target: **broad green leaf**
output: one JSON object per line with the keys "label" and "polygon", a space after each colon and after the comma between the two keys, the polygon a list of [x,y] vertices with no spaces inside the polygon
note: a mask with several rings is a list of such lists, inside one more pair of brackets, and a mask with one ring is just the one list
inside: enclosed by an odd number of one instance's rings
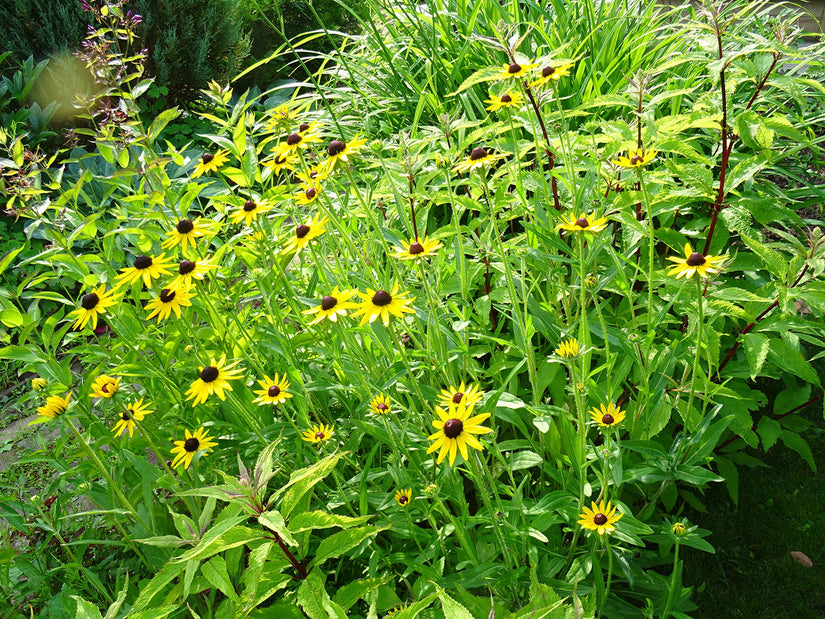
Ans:
{"label": "broad green leaf", "polygon": [[474,619],[468,610],[458,602],[452,599],[446,592],[442,591],[439,597],[441,601],[445,619]]}
{"label": "broad green leaf", "polygon": [[320,566],[326,560],[339,557],[348,551],[357,546],[362,542],[388,527],[366,526],[342,531],[325,538],[319,545],[314,562],[314,566]]}
{"label": "broad green leaf", "polygon": [[225,561],[221,556],[213,556],[210,560],[204,563],[201,567],[201,572],[207,581],[229,598],[236,602],[238,601],[238,597],[229,577]]}
{"label": "broad green leaf", "polygon": [[21,326],[25,323],[24,315],[19,312],[19,310],[12,308],[0,310],[0,323],[10,328],[16,328]]}
{"label": "broad green leaf", "polygon": [[768,356],[771,362],[779,368],[789,372],[816,386],[821,386],[819,378],[816,372],[807,360],[797,350],[780,338],[770,339],[770,346]]}
{"label": "broad green leaf", "polygon": [[786,446],[795,451],[806,461],[813,472],[817,473],[817,468],[810,448],[804,439],[799,434],[784,429],[780,436],[781,440]]}
{"label": "broad green leaf", "polygon": [[77,602],[77,608],[75,618],[78,619],[101,619],[101,611],[93,604],[85,600],[79,596],[71,595],[73,596],[69,596]]}
{"label": "broad green leaf", "polygon": [[288,546],[297,546],[298,542],[292,536],[286,525],[283,516],[277,511],[273,510],[261,514],[258,518],[259,523],[265,526],[276,533]]}
{"label": "broad green leaf", "polygon": [[155,142],[168,123],[177,118],[181,112],[176,106],[175,108],[167,109],[160,113],[153,121],[147,131],[148,142],[150,146]]}
{"label": "broad green leaf", "polygon": [[753,238],[743,235],[741,238],[749,248],[761,258],[767,270],[777,278],[783,281],[787,273],[787,269],[788,261],[779,253],[763,244],[762,242]]}
{"label": "broad green leaf", "polygon": [[766,452],[773,447],[783,431],[781,424],[776,420],[771,418],[766,415],[761,418],[759,422],[756,430],[762,439],[763,449]]}
{"label": "broad green leaf", "polygon": [[325,588],[322,578],[317,569],[310,572],[308,576],[301,584],[298,589],[298,603],[310,619],[346,619],[346,612],[337,604],[332,601]]}
{"label": "broad green leaf", "polygon": [[293,472],[289,482],[278,492],[284,494],[279,511],[285,518],[289,517],[292,511],[304,495],[331,472],[339,459],[350,452],[341,452],[324,458],[309,467]]}
{"label": "broad green leaf", "polygon": [[742,336],[745,350],[749,362],[751,380],[754,380],[762,371],[770,349],[770,338],[763,334],[750,332]]}
{"label": "broad green leaf", "polygon": [[379,578],[373,578],[356,580],[345,585],[337,590],[332,600],[339,605],[346,611],[350,609],[358,599],[364,599],[369,592],[375,590],[382,585],[390,581],[392,577],[387,576]]}
{"label": "broad green leaf", "polygon": [[213,535],[211,530],[207,533],[197,547],[189,551],[183,555],[171,561],[177,563],[183,563],[190,560],[197,560],[201,561],[215,554],[243,544],[262,539],[263,531],[237,525],[239,521],[246,520],[245,516],[239,519],[232,519],[229,530],[223,531],[217,535]]}
{"label": "broad green leaf", "polygon": [[131,610],[131,613],[136,613],[148,608],[153,598],[159,593],[175,578],[185,569],[185,563],[179,562],[168,562],[152,579],[147,585],[142,588],[140,594]]}
{"label": "broad green leaf", "polygon": [[294,534],[313,529],[325,529],[335,527],[348,528],[362,524],[374,516],[371,515],[359,517],[352,517],[324,512],[317,511],[299,513],[291,519],[289,525],[290,531]]}
{"label": "broad green leaf", "polygon": [[2,258],[0,258],[0,276],[5,271],[15,258],[25,247],[25,245],[21,245],[21,246],[13,249],[4,254]]}

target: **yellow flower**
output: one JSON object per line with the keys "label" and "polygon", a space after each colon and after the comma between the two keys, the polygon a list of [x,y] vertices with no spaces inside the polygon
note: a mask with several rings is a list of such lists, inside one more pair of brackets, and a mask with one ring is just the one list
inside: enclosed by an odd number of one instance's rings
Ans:
{"label": "yellow flower", "polygon": [[390,314],[401,318],[404,313],[413,313],[414,309],[407,307],[416,297],[407,298],[407,292],[399,293],[399,287],[396,282],[391,293],[384,290],[375,291],[369,287],[366,294],[358,292],[359,296],[363,299],[353,316],[364,314],[359,325],[375,322],[377,318],[381,317],[383,324],[389,326]]}
{"label": "yellow flower", "polygon": [[119,390],[119,379],[108,376],[104,374],[97,377],[93,382],[90,397],[95,398],[110,398]]}
{"label": "yellow flower", "polygon": [[493,79],[500,81],[515,78],[521,78],[526,76],[530,70],[539,65],[531,63],[520,64],[516,62],[509,64],[503,64],[499,72],[495,74]]}
{"label": "yellow flower", "polygon": [[309,205],[316,201],[322,192],[322,188],[319,182],[314,181],[313,183],[306,184],[302,184],[302,190],[292,197],[297,205]]}
{"label": "yellow flower", "polygon": [[125,267],[120,270],[121,274],[116,277],[117,287],[124,285],[130,285],[142,279],[146,287],[150,287],[153,279],[159,278],[162,275],[170,275],[171,273],[168,269],[171,261],[167,259],[165,253],[153,258],[147,255],[141,255],[136,257],[131,267]]}
{"label": "yellow flower", "polygon": [[183,253],[187,251],[187,246],[191,244],[194,250],[196,238],[203,236],[204,230],[200,225],[200,219],[193,221],[185,218],[178,221],[174,229],[167,233],[168,238],[160,246],[165,249],[170,249],[180,244]]}
{"label": "yellow flower", "polygon": [[106,314],[106,308],[115,304],[119,301],[115,296],[114,291],[107,293],[105,284],[100,286],[92,292],[86,294],[81,297],[79,308],[70,312],[67,317],[76,319],[72,329],[79,330],[84,328],[91,318],[93,330],[97,327],[97,318],[98,314]]}
{"label": "yellow flower", "polygon": [[285,373],[281,378],[276,372],[271,380],[265,376],[263,380],[257,380],[258,383],[263,389],[254,391],[259,396],[253,401],[261,405],[271,404],[276,405],[292,397],[287,391],[290,385]]}
{"label": "yellow flower", "polygon": [[637,168],[648,164],[655,158],[657,151],[652,149],[648,151],[648,150],[641,148],[635,151],[631,149],[628,150],[628,155],[619,157],[619,159],[612,162],[616,165],[627,168]]}
{"label": "yellow flower", "polygon": [[203,280],[205,275],[209,270],[217,268],[219,265],[212,263],[211,258],[202,260],[184,260],[179,263],[178,271],[178,275],[169,285],[169,291],[184,290],[189,290],[194,284],[194,280]]}
{"label": "yellow flower", "polygon": [[617,513],[617,508],[611,505],[609,500],[605,506],[604,500],[599,503],[593,502],[591,508],[584,506],[578,522],[586,529],[595,531],[600,535],[609,534],[615,530],[614,524],[624,516],[621,512]]}
{"label": "yellow flower", "polygon": [[136,402],[129,404],[122,412],[118,421],[111,431],[117,436],[122,436],[127,430],[131,439],[136,425],[136,421],[142,421],[146,415],[150,414],[154,411],[148,409],[144,404],[144,399],[142,398]]}
{"label": "yellow flower", "polygon": [[229,218],[231,223],[239,223],[243,220],[246,226],[251,226],[251,222],[258,219],[258,215],[271,209],[272,205],[269,201],[265,200],[258,202],[249,199],[244,202],[242,207],[232,213]]}
{"label": "yellow flower", "polygon": [[472,150],[470,155],[452,168],[452,172],[469,172],[491,164],[505,156],[504,154],[497,154],[495,155],[488,153],[488,151],[481,147],[477,147]]}
{"label": "yellow flower", "polygon": [[673,275],[678,279],[684,276],[686,279],[690,279],[694,274],[698,273],[699,277],[706,280],[710,275],[718,272],[722,269],[722,265],[728,257],[727,255],[717,256],[710,255],[706,256],[698,252],[693,252],[689,243],[685,243],[685,258],[675,257],[669,257],[666,259],[675,263],[668,272],[668,275]]}
{"label": "yellow flower", "polygon": [[190,299],[195,295],[189,293],[185,287],[178,290],[169,288],[164,288],[157,297],[148,302],[145,307],[146,310],[152,310],[146,320],[150,320],[157,315],[158,324],[164,319],[168,318],[173,311],[179,319],[181,316],[181,307],[192,306]]}
{"label": "yellow flower", "polygon": [[610,402],[607,406],[601,403],[600,408],[592,408],[590,414],[592,421],[601,427],[608,428],[620,424],[625,418],[627,413]]}
{"label": "yellow flower", "polygon": [[555,350],[556,354],[564,358],[573,358],[579,354],[580,348],[576,339],[572,338],[564,341]]}
{"label": "yellow flower", "polygon": [[228,161],[228,151],[221,150],[214,154],[210,153],[204,153],[201,158],[201,161],[196,165],[191,178],[197,178],[204,174],[217,171],[222,165]]}
{"label": "yellow flower", "polygon": [[288,135],[285,142],[278,145],[273,152],[278,156],[286,156],[296,154],[299,150],[307,149],[311,143],[321,143],[321,137],[314,132],[306,130],[303,132],[299,131]]}
{"label": "yellow flower", "polygon": [[572,212],[562,217],[561,222],[556,228],[573,232],[590,232],[594,233],[602,231],[607,227],[608,219],[603,217],[601,218],[589,217],[583,213],[577,217]]}
{"label": "yellow flower", "polygon": [[40,377],[36,377],[31,380],[31,388],[36,391],[40,391],[47,386],[48,382],[45,378]]}
{"label": "yellow flower", "polygon": [[673,523],[671,529],[674,534],[681,537],[685,535],[687,530],[685,525],[682,521],[678,521]]}
{"label": "yellow flower", "polygon": [[242,374],[243,369],[233,369],[239,362],[238,360],[226,366],[226,357],[224,354],[219,361],[211,359],[210,365],[200,368],[199,378],[193,382],[187,393],[187,400],[194,398],[193,407],[205,401],[209,396],[215,393],[222,402],[225,398],[225,389],[231,392],[232,388],[228,381],[236,379]]}
{"label": "yellow flower", "polygon": [[306,187],[317,187],[320,182],[328,178],[329,174],[322,165],[309,169],[305,172],[297,172],[295,175]]}
{"label": "yellow flower", "polygon": [[176,469],[180,464],[184,464],[184,469],[188,469],[191,464],[194,457],[200,452],[204,454],[209,452],[217,443],[210,437],[203,426],[193,433],[185,429],[185,440],[173,441],[175,446],[171,451],[172,454],[176,454],[171,466]]}
{"label": "yellow flower", "polygon": [[385,394],[380,394],[371,400],[370,405],[370,409],[373,414],[380,415],[385,415],[391,413],[391,404],[389,399]]}
{"label": "yellow flower", "polygon": [[391,255],[401,260],[416,261],[434,255],[442,245],[439,241],[431,240],[425,236],[424,240],[419,239],[417,240],[411,238],[409,243],[403,244],[399,251]]}
{"label": "yellow flower", "polygon": [[319,305],[315,307],[303,310],[302,314],[313,315],[316,317],[307,324],[312,325],[320,322],[326,318],[333,322],[337,322],[338,316],[345,316],[348,309],[358,307],[355,303],[349,302],[349,299],[355,294],[355,290],[349,290],[339,291],[337,285],[330,294],[323,297]]}
{"label": "yellow flower", "polygon": [[274,153],[273,159],[268,160],[261,162],[263,166],[269,169],[274,173],[278,173],[284,170],[294,170],[295,163],[296,165],[299,159],[297,155],[293,154],[285,154],[281,155]]}
{"label": "yellow flower", "polygon": [[320,166],[326,174],[331,172],[339,161],[349,162],[349,157],[357,153],[366,144],[367,140],[356,135],[349,143],[339,140],[334,140],[330,142],[327,148],[327,152],[328,158]]}
{"label": "yellow flower", "polygon": [[316,444],[330,439],[334,430],[333,426],[329,425],[320,424],[312,427],[312,429],[304,431],[301,435],[302,440]]}
{"label": "yellow flower", "polygon": [[321,235],[326,231],[325,227],[329,219],[320,215],[314,218],[310,217],[304,224],[300,224],[296,226],[294,236],[290,237],[283,250],[283,253],[290,253],[297,252],[304,248],[311,240]]}
{"label": "yellow flower", "polygon": [[48,396],[44,405],[39,407],[36,409],[40,416],[53,419],[65,412],[68,408],[71,395],[70,391],[63,397],[56,395]]}
{"label": "yellow flower", "polygon": [[549,82],[560,80],[561,77],[570,75],[569,69],[573,67],[574,63],[572,61],[554,66],[549,64],[541,69],[539,77],[538,77],[528,85],[532,88],[538,88],[543,86]]}
{"label": "yellow flower", "polygon": [[412,489],[411,488],[407,489],[399,489],[395,494],[395,499],[398,504],[402,507],[406,507],[411,500],[412,496]]}
{"label": "yellow flower", "polygon": [[483,446],[473,434],[489,433],[492,429],[479,425],[490,416],[489,412],[470,417],[474,407],[465,405],[462,401],[459,405],[451,403],[446,411],[440,407],[436,407],[435,411],[439,418],[431,422],[437,431],[429,436],[428,440],[436,441],[427,449],[427,454],[440,450],[437,463],[441,463],[448,454],[450,458],[449,463],[453,465],[458,450],[466,462],[469,458],[467,446],[483,451]]}
{"label": "yellow flower", "polygon": [[490,105],[486,108],[487,111],[494,112],[504,108],[519,108],[523,105],[524,99],[523,95],[518,91],[511,91],[499,96],[497,95],[490,94],[490,99],[484,101]]}
{"label": "yellow flower", "polygon": [[468,406],[474,406],[481,402],[484,391],[480,389],[478,385],[471,383],[468,387],[463,380],[458,388],[451,386],[447,389],[442,389],[438,398],[438,403],[444,407],[448,407],[452,404],[458,405],[462,403]]}

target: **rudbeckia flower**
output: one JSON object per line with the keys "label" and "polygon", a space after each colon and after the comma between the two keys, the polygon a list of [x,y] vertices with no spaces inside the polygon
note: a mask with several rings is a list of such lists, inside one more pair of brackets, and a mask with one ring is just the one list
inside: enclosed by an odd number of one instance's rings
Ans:
{"label": "rudbeckia flower", "polygon": [[146,310],[152,310],[146,320],[150,320],[157,315],[158,324],[164,319],[168,318],[173,311],[179,319],[181,316],[181,308],[193,305],[190,300],[194,295],[189,293],[185,287],[177,290],[169,288],[164,288],[157,297],[148,302],[145,307]]}
{"label": "rudbeckia flower", "polygon": [[339,161],[348,162],[350,157],[358,152],[366,144],[367,140],[356,135],[348,144],[342,140],[334,140],[330,142],[327,148],[327,152],[328,158],[320,165],[327,174],[333,170]]}
{"label": "rudbeckia flower", "polygon": [[591,418],[598,426],[608,428],[617,425],[625,419],[627,413],[610,402],[607,406],[601,403],[600,408],[592,408],[590,412]]}
{"label": "rudbeckia flower", "polygon": [[349,302],[349,299],[355,294],[355,290],[349,290],[339,291],[337,285],[330,294],[323,297],[319,305],[315,307],[303,310],[302,314],[312,315],[316,315],[308,324],[313,325],[322,321],[326,318],[332,322],[336,322],[339,316],[345,316],[348,309],[358,307],[355,303]]}
{"label": "rudbeckia flower", "polygon": [[468,406],[474,406],[481,402],[484,392],[477,384],[466,385],[462,380],[458,388],[451,386],[446,389],[442,389],[438,398],[438,403],[444,407],[448,407],[452,404],[458,405],[462,403]]}
{"label": "rudbeckia flower", "polygon": [[411,238],[409,243],[405,243],[400,250],[392,255],[400,260],[415,261],[434,255],[442,245],[439,241],[432,240],[425,236],[424,240]]}
{"label": "rudbeckia flower", "polygon": [[221,150],[214,154],[210,153],[204,153],[201,158],[201,161],[196,165],[191,178],[197,178],[206,173],[215,172],[224,164],[228,161],[228,151]]}
{"label": "rudbeckia flower", "polygon": [[673,275],[678,279],[682,277],[689,279],[698,273],[700,278],[705,279],[721,270],[723,264],[728,257],[727,255],[717,256],[710,255],[706,256],[698,252],[693,252],[689,243],[685,243],[685,258],[669,257],[666,259],[675,263],[668,272],[668,275]]}
{"label": "rudbeckia flower", "polygon": [[281,154],[275,153],[273,158],[268,160],[262,161],[261,164],[265,167],[269,169],[274,173],[278,173],[284,170],[294,170],[294,166],[297,164],[299,159],[297,155],[293,154]]}
{"label": "rudbeckia flower", "polygon": [[613,163],[621,167],[630,168],[637,168],[648,164],[655,158],[657,151],[652,149],[648,150],[641,148],[635,151],[633,150],[628,150],[628,156],[620,156],[618,160],[613,160]]}
{"label": "rudbeckia flower", "polygon": [[230,215],[229,220],[233,223],[239,223],[243,220],[246,226],[250,226],[252,221],[257,219],[260,214],[269,210],[272,206],[270,202],[265,200],[259,202],[249,199],[244,202],[241,208],[237,209]]}
{"label": "rudbeckia flower", "polygon": [[210,258],[208,259],[194,261],[190,260],[184,260],[179,263],[178,271],[178,275],[169,285],[169,291],[184,290],[189,290],[194,284],[194,280],[203,280],[206,273],[211,269],[218,268],[219,265],[212,263]]}
{"label": "rudbeckia flower", "polygon": [[515,62],[502,65],[500,71],[494,75],[494,79],[499,81],[514,78],[521,78],[526,76],[530,70],[539,65],[532,63],[528,63],[522,64]]}
{"label": "rudbeckia flower", "polygon": [[677,521],[672,524],[671,529],[672,533],[678,537],[686,535],[687,531],[686,525],[681,521]]}
{"label": "rudbeckia flower", "polygon": [[41,377],[36,377],[31,379],[31,388],[35,391],[39,391],[46,387],[48,383],[46,379]]}
{"label": "rudbeckia flower", "polygon": [[504,108],[518,108],[522,106],[524,101],[523,95],[517,91],[512,91],[499,96],[491,94],[489,99],[484,102],[490,104],[486,109],[487,111],[494,112]]}
{"label": "rudbeckia flower", "polygon": [[302,132],[300,130],[289,134],[285,141],[277,146],[273,151],[279,156],[285,156],[295,154],[300,150],[307,149],[311,143],[321,143],[321,137],[312,131],[306,130]]}
{"label": "rudbeckia flower", "polygon": [[407,489],[399,489],[395,494],[395,499],[398,504],[402,507],[406,507],[411,500],[412,496],[412,489],[411,488]]}
{"label": "rudbeckia flower", "polygon": [[452,172],[469,172],[490,165],[505,156],[504,154],[491,154],[485,149],[481,147],[477,147],[472,150],[470,155],[452,168]]}
{"label": "rudbeckia flower", "polygon": [[311,240],[321,235],[326,231],[325,227],[328,219],[319,215],[314,218],[310,218],[303,224],[296,226],[294,236],[290,237],[283,250],[283,253],[290,253],[297,252],[304,248]]}
{"label": "rudbeckia flower", "polygon": [[107,375],[100,375],[93,380],[91,398],[110,398],[119,390],[119,379],[111,377]]}
{"label": "rudbeckia flower", "polygon": [[585,232],[597,233],[603,230],[607,227],[608,219],[603,217],[598,219],[592,216],[588,216],[584,213],[577,217],[572,213],[562,216],[561,222],[556,228],[578,233]]}
{"label": "rudbeckia flower", "polygon": [[210,365],[200,368],[199,378],[193,382],[187,393],[187,400],[194,398],[193,407],[205,401],[210,395],[215,394],[223,401],[225,397],[225,390],[233,390],[228,381],[236,379],[242,374],[243,369],[233,369],[240,361],[236,361],[227,365],[225,355],[218,361],[211,359]]}
{"label": "rudbeckia flower", "polygon": [[67,317],[76,319],[72,329],[82,330],[91,319],[93,329],[97,327],[97,318],[98,314],[106,314],[106,308],[117,303],[118,299],[115,298],[114,291],[107,293],[105,284],[100,286],[92,292],[86,294],[81,297],[79,308],[70,312]]}
{"label": "rudbeckia flower", "polygon": [[117,436],[122,436],[127,430],[131,439],[136,425],[136,421],[142,421],[146,415],[150,414],[154,411],[148,409],[144,404],[144,399],[142,398],[136,402],[129,404],[121,413],[118,421],[111,431]]}
{"label": "rudbeckia flower", "polygon": [[385,394],[380,394],[371,400],[370,405],[370,409],[373,414],[380,415],[385,415],[391,413],[391,406],[389,398]]}
{"label": "rudbeckia flower", "polygon": [[329,425],[320,424],[312,427],[312,429],[304,431],[301,435],[302,440],[315,444],[323,442],[330,439],[333,434],[334,430],[333,426]]}
{"label": "rudbeckia flower", "polygon": [[579,354],[580,347],[576,339],[571,338],[562,342],[555,350],[556,354],[564,358],[573,358]]}
{"label": "rudbeckia flower", "polygon": [[180,244],[183,253],[187,251],[187,246],[191,244],[193,249],[195,246],[195,239],[202,236],[204,231],[200,225],[200,219],[194,222],[185,218],[178,221],[174,229],[167,233],[168,238],[160,246],[165,249],[170,249]]}
{"label": "rudbeckia flower", "polygon": [[36,410],[40,417],[50,418],[53,419],[65,412],[68,408],[71,395],[70,391],[63,397],[56,395],[54,395],[47,397],[46,402],[43,406],[38,407]]}
{"label": "rudbeckia flower", "polygon": [[427,438],[436,441],[427,449],[427,454],[440,450],[437,461],[438,465],[449,455],[449,462],[452,466],[459,451],[466,462],[469,458],[467,446],[483,451],[483,445],[472,435],[487,433],[492,429],[479,425],[491,415],[487,413],[471,416],[474,407],[463,404],[451,404],[446,411],[440,407],[436,407],[435,411],[439,418],[431,423],[438,430]]}
{"label": "rudbeckia flower", "polygon": [[584,506],[578,522],[583,528],[595,531],[600,535],[609,534],[615,530],[614,524],[624,516],[621,512],[617,513],[617,508],[608,501],[606,505],[602,500],[600,503],[592,502],[591,508]]}
{"label": "rudbeckia flower", "polygon": [[276,405],[292,397],[287,391],[290,385],[285,373],[281,378],[276,372],[271,380],[265,376],[263,380],[257,380],[258,384],[263,388],[253,392],[259,396],[253,401],[261,405],[271,404]]}
{"label": "rudbeckia flower", "polygon": [[297,205],[309,205],[316,201],[322,192],[322,188],[319,182],[314,182],[312,183],[302,185],[302,190],[292,197]]}
{"label": "rudbeckia flower", "polygon": [[142,279],[146,287],[151,287],[152,280],[158,278],[162,275],[170,275],[171,273],[168,269],[170,262],[164,253],[157,257],[152,257],[148,255],[141,255],[136,257],[131,267],[126,267],[121,269],[121,274],[116,277],[117,286],[126,285],[130,285]]}
{"label": "rudbeckia flower", "polygon": [[184,464],[184,469],[188,469],[191,464],[193,459],[198,452],[207,453],[218,443],[208,436],[208,432],[202,427],[191,434],[189,430],[185,430],[185,440],[174,441],[175,447],[170,451],[175,457],[171,465],[172,468],[177,468],[180,464]]}
{"label": "rudbeckia flower", "polygon": [[573,67],[574,63],[572,62],[555,65],[547,65],[542,68],[537,78],[528,85],[532,88],[538,88],[543,86],[550,82],[560,80],[561,77],[570,75],[569,69]]}
{"label": "rudbeckia flower", "polygon": [[385,326],[389,326],[390,314],[401,318],[404,313],[414,313],[413,309],[408,306],[416,297],[407,298],[407,292],[399,293],[399,288],[396,282],[391,293],[384,290],[378,290],[368,289],[367,293],[357,293],[363,299],[353,316],[364,314],[359,324],[374,323],[380,316]]}

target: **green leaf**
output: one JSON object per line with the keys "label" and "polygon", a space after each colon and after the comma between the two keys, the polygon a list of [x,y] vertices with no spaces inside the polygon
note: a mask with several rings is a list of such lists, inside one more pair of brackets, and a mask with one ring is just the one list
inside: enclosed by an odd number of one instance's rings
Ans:
{"label": "green leaf", "polygon": [[236,602],[238,598],[228,574],[226,564],[223,558],[219,556],[215,556],[201,566],[201,572],[208,582],[223,593],[229,598]]}
{"label": "green leaf", "polygon": [[318,570],[313,570],[301,584],[298,589],[297,595],[298,599],[298,603],[310,619],[346,619],[346,613],[340,606],[332,601],[324,586],[324,583],[320,575]]}
{"label": "green leaf", "polygon": [[816,372],[807,360],[802,356],[800,352],[781,339],[770,339],[770,346],[768,355],[771,362],[781,369],[789,372],[816,386],[821,386],[819,378]]}
{"label": "green leaf", "polygon": [[324,539],[319,545],[314,562],[314,566],[319,566],[328,559],[339,557],[364,541],[389,527],[366,526],[342,531]]}
{"label": "green leaf", "polygon": [[390,581],[392,577],[387,576],[379,578],[362,579],[351,582],[338,589],[333,597],[333,601],[339,605],[346,611],[350,609],[358,599],[366,599],[367,594],[371,591],[375,590],[382,585]]}
{"label": "green leaf", "polygon": [[783,431],[781,424],[777,421],[767,416],[763,416],[759,422],[756,431],[760,435],[762,442],[764,451],[767,451],[773,447]]}
{"label": "green leaf", "polygon": [[186,563],[178,562],[169,562],[157,573],[147,585],[142,588],[140,594],[131,610],[131,613],[136,613],[147,608],[155,596],[159,593],[175,578],[183,571]]}
{"label": "green leaf", "polygon": [[289,525],[290,531],[294,534],[313,529],[324,529],[335,527],[348,528],[362,524],[374,516],[370,515],[357,517],[351,517],[318,511],[312,511],[298,514],[291,519]]}
{"label": "green leaf", "polygon": [[303,496],[332,471],[338,460],[350,452],[342,452],[324,458],[309,467],[293,472],[289,481],[278,493],[284,493],[279,512],[287,519]]}
{"label": "green leaf", "polygon": [[761,258],[767,270],[777,278],[781,280],[786,278],[788,261],[780,254],[774,250],[766,246],[760,241],[742,234],[742,239],[751,250]]}
{"label": "green leaf", "polygon": [[115,601],[110,605],[103,619],[115,619],[119,613],[121,607],[127,595],[129,586],[129,575],[127,571],[125,578],[125,582]]}
{"label": "green leaf", "polygon": [[742,336],[745,350],[748,360],[751,373],[751,379],[754,380],[762,371],[770,349],[770,338],[760,333],[754,333],[750,332]]}
{"label": "green leaf", "polygon": [[85,600],[79,596],[71,595],[73,596],[69,596],[77,602],[76,619],[101,619],[101,614],[99,609],[93,604]]}
{"label": "green leaf", "polygon": [[785,429],[780,436],[783,443],[788,447],[796,452],[806,461],[813,472],[817,473],[817,468],[810,448],[804,439],[798,434]]}
{"label": "green leaf", "polygon": [[258,519],[259,523],[265,526],[276,533],[288,546],[297,546],[298,542],[293,537],[287,528],[283,516],[277,511],[273,510],[261,514]]}
{"label": "green leaf", "polygon": [[19,361],[26,363],[35,363],[39,362],[46,363],[47,361],[44,357],[38,356],[39,349],[35,349],[28,347],[27,347],[13,345],[0,348],[0,359],[5,359]]}
{"label": "green leaf", "polygon": [[167,109],[160,113],[154,120],[147,131],[148,142],[150,146],[155,142],[168,123],[177,118],[181,113],[180,109],[176,108]]}
{"label": "green leaf", "polygon": [[9,251],[0,258],[0,276],[5,271],[15,258],[25,247],[25,245],[20,245],[22,246],[16,248]]}
{"label": "green leaf", "polygon": [[24,323],[24,316],[16,309],[11,308],[0,311],[0,323],[10,328],[16,328],[22,326]]}
{"label": "green leaf", "polygon": [[442,591],[439,597],[441,601],[445,619],[474,619],[468,610],[462,605],[450,597],[446,592]]}

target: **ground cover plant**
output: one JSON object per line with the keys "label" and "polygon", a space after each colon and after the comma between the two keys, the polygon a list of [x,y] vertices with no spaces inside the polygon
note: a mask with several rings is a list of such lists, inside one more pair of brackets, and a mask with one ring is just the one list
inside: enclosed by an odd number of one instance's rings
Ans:
{"label": "ground cover plant", "polygon": [[[1,288],[2,320],[14,340],[0,354],[37,375],[23,401],[38,412],[43,445],[22,460],[56,472],[39,496],[9,491],[2,500],[8,540],[0,556],[0,583],[10,616],[63,613],[97,617],[287,617],[691,616],[693,583],[682,579],[684,552],[713,552],[708,529],[684,516],[685,505],[701,511],[705,487],[721,483],[738,500],[737,468],[759,463],[744,447],[768,449],[780,441],[815,468],[800,410],[823,396],[812,360],[822,357],[825,298],[820,169],[823,86],[805,74],[820,68],[821,44],[801,49],[792,16],[769,17],[760,3],[715,5],[669,12],[638,2],[556,4],[432,1],[418,5],[372,5],[360,39],[346,36],[309,81],[253,96],[214,82],[203,93],[210,130],[182,149],[160,139],[164,128],[181,114],[177,107],[146,118],[138,101],[150,86],[133,35],[137,19],[120,4],[96,3],[86,60],[104,89],[86,104],[88,148],[71,149],[61,167],[26,167],[27,190],[10,193],[7,203],[46,248],[28,255],[24,244],[4,254],[0,267],[26,273],[18,285]],[[3,144],[17,176],[25,163],[25,135]],[[767,402],[755,380],[782,381],[770,414],[753,417]]]}

